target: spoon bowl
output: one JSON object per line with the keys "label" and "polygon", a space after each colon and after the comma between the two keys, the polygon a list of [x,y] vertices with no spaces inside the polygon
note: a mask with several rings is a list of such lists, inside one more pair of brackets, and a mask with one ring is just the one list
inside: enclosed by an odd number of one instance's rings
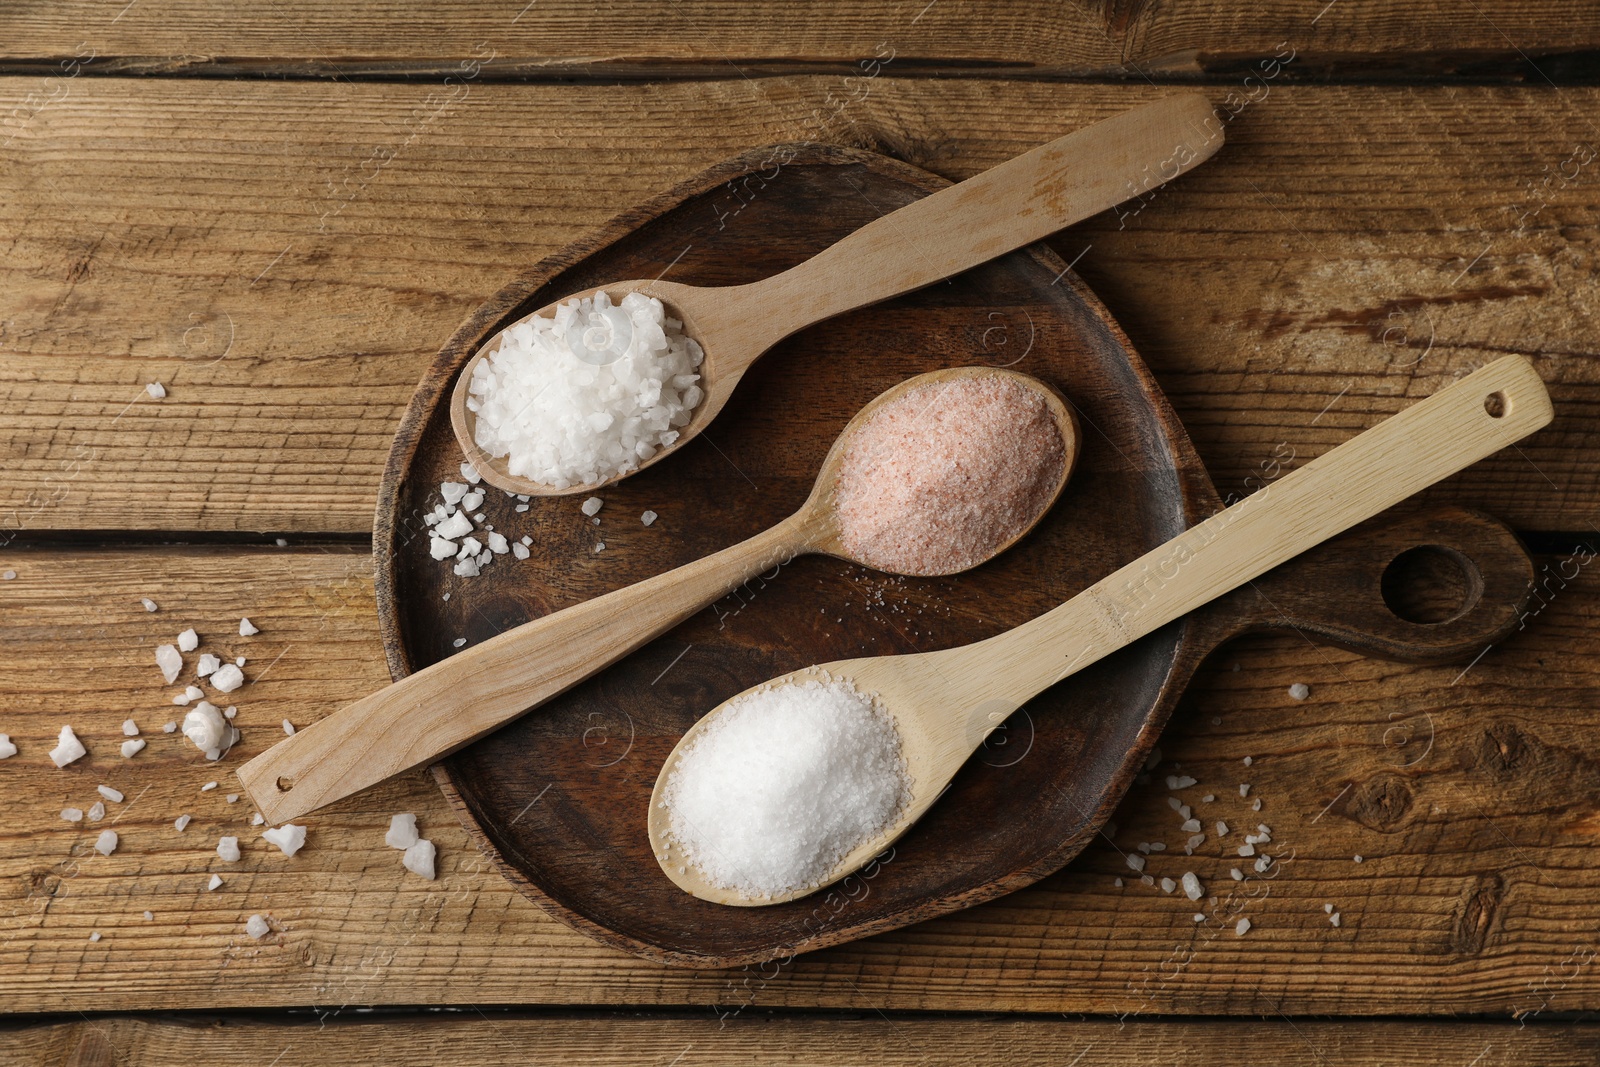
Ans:
{"label": "spoon bowl", "polygon": [[460,373],[451,396],[451,424],[462,449],[486,482],[504,490],[528,496],[570,495],[592,491],[653,464],[694,439],[718,415],[749,366],[778,341],[816,322],[929,285],[1040,239],[1152,188],[1152,174],[1169,181],[1209,158],[1222,145],[1209,100],[1197,93],[1182,93],[1139,107],[1059,138],[872,221],[806,261],[771,277],[739,286],[701,287],[659,279],[610,283],[575,293],[532,314],[547,317],[564,301],[604,291],[617,303],[630,291],[658,298],[704,351],[700,385],[705,394],[678,438],[632,468],[595,482],[561,488],[510,474],[505,457],[494,457],[476,443],[476,417],[467,406],[473,371],[500,346],[504,330],[485,344]]}
{"label": "spoon bowl", "polygon": [[999,724],[1041,691],[1179,617],[1550,423],[1553,414],[1548,393],[1529,361],[1510,355],[1484,367],[1317,458],[1117,570],[1056,608],[1014,629],[972,644],[932,652],[838,661],[796,671],[749,689],[738,696],[813,678],[847,680],[893,718],[910,780],[910,797],[887,825],[851,849],[815,884],[754,899],[712,882],[692,863],[671,834],[663,797],[686,749],[732,702],[721,703],[686,732],[663,763],[648,807],[648,831],[653,853],[666,876],[687,893],[718,904],[760,907],[802,897],[851,873],[890,846],[932,806],[970,755]]}

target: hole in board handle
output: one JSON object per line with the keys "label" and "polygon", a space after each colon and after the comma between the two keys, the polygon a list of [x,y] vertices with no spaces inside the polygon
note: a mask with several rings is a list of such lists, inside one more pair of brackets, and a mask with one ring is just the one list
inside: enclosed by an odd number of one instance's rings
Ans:
{"label": "hole in board handle", "polygon": [[288,776],[279,776],[276,780],[275,785],[278,791],[286,793],[292,789],[294,784],[293,778]]}
{"label": "hole in board handle", "polygon": [[1495,391],[1484,398],[1484,409],[1492,418],[1501,419],[1509,410],[1509,404],[1503,392]]}

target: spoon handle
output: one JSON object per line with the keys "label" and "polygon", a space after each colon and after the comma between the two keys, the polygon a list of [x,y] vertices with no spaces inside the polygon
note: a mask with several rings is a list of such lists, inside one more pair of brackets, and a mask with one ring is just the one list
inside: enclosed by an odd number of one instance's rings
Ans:
{"label": "spoon handle", "polygon": [[1507,356],[1479,370],[1317,458],[1116,571],[1057,608],[1005,634],[948,653],[964,662],[945,667],[946,675],[964,665],[987,665],[987,697],[1016,706],[1063,678],[1548,424],[1554,412],[1539,374],[1523,356]]}
{"label": "spoon handle", "polygon": [[937,282],[1037,240],[1134,197],[1144,195],[1209,158],[1222,144],[1222,131],[1208,100],[1198,93],[1183,93],[1119,114],[1038,147],[982,173],[898,209],[867,224],[798,266],[762,281],[728,291],[743,321],[764,335],[747,349],[756,355],[785,336],[820,320]]}
{"label": "spoon handle", "polygon": [[809,550],[819,529],[815,511],[807,508],[748,540],[678,568],[524,624],[446,658],[336,712],[294,734],[240,767],[237,773],[251,799],[270,823],[281,823],[341,799],[406,770],[435,761],[516,718],[634,650],[751,579]]}

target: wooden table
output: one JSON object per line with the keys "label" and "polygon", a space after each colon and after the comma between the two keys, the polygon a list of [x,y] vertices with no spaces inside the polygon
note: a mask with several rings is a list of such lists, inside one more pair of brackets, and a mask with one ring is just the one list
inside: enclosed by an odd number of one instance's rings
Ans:
{"label": "wooden table", "polygon": [[[1582,1014],[1600,1006],[1600,579],[1588,567],[1600,542],[1600,87],[1600,3],[1336,0],[1114,2],[746,5],[722,0],[366,3],[64,0],[7,7],[0,53],[0,722],[22,751],[0,766],[0,1008],[0,1061],[24,1063],[616,1062],[1128,1062],[1595,1063],[1600,1033]],[[1287,637],[1241,640],[1212,658],[1162,740],[1164,761],[1119,810],[1117,841],[1173,839],[1164,774],[1215,783],[1219,813],[1268,823],[1293,857],[1252,908],[1249,934],[1196,926],[1182,900],[1116,879],[1126,868],[1105,841],[1033,888],[947,918],[775,966],[720,973],[665,969],[599,946],[522,899],[473,848],[422,771],[311,817],[310,844],[291,860],[259,844],[227,771],[280,736],[387,681],[373,610],[368,538],[379,470],[404,403],[442,339],[503,280],[651,194],[751,145],[812,139],[867,147],[956,179],[1178,85],[1197,85],[1233,115],[1220,156],[1133,211],[1096,217],[1050,241],[1107,303],[1157,374],[1223,493],[1243,493],[1275,458],[1304,462],[1479,364],[1513,351],[1534,360],[1557,405],[1553,426],[1428,494],[1495,513],[1521,530],[1544,570],[1525,628],[1469,665],[1404,669]],[[186,626],[249,662],[237,700],[244,741],[222,765],[207,764],[159,725],[176,717],[151,655]],[[389,813],[410,810],[440,849],[437,882],[406,875],[382,840]],[[127,795],[98,825],[60,820],[104,781]],[[64,721],[88,741],[90,756],[60,771],[45,756]],[[151,745],[127,761],[116,750],[131,715]],[[246,847],[239,864],[216,863],[215,838],[238,831]],[[243,932],[250,914],[271,914],[274,932],[257,942]],[[121,835],[110,857],[92,850],[105,824]]]}

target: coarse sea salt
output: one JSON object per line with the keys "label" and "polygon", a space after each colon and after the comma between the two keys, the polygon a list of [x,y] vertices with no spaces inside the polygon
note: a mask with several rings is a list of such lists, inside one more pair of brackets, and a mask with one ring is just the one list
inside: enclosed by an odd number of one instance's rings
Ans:
{"label": "coarse sea salt", "polygon": [[982,562],[1033,522],[1048,502],[1060,478],[1065,457],[1061,433],[1042,396],[1012,378],[981,376],[927,384],[910,389],[882,406],[853,434],[840,465],[835,497],[842,545],[853,558],[878,569],[913,575],[938,575],[959,572]]}
{"label": "coarse sea salt", "polygon": [[0,759],[6,759],[16,755],[18,749],[7,734],[0,733]]}
{"label": "coarse sea salt", "polygon": [[277,847],[285,856],[292,857],[303,846],[306,836],[306,827],[295,824],[286,824],[280,827],[270,828],[262,832],[262,838]]}
{"label": "coarse sea salt", "polygon": [[493,351],[474,368],[467,405],[475,415],[474,440],[493,457],[505,457],[508,472],[560,489],[601,481],[631,470],[677,439],[704,395],[696,371],[704,358],[700,347],[655,298],[631,292],[615,307],[605,292],[569,300],[557,307],[551,318],[533,317],[502,332]]}
{"label": "coarse sea salt", "polygon": [[157,647],[155,651],[156,660],[162,672],[164,680],[168,685],[174,682],[182,670],[183,664],[182,658],[176,646],[169,644],[164,644]]}
{"label": "coarse sea salt", "polygon": [[761,689],[732,699],[681,752],[663,790],[662,803],[667,812],[667,835],[709,883],[754,899],[815,887],[854,849],[892,825],[909,796],[909,785],[898,733],[891,716],[847,681],[813,679]]}
{"label": "coarse sea salt", "polygon": [[247,920],[245,926],[246,933],[254,940],[259,940],[270,933],[270,926],[267,920],[259,914],[253,914]]}
{"label": "coarse sea salt", "polygon": [[109,856],[116,850],[119,840],[118,834],[113,830],[107,829],[100,832],[94,847],[96,851],[105,856]]}
{"label": "coarse sea salt", "polygon": [[67,765],[86,754],[86,749],[74,733],[70,725],[63,725],[60,729],[57,746],[50,751],[49,755],[53,763],[59,768]]}

